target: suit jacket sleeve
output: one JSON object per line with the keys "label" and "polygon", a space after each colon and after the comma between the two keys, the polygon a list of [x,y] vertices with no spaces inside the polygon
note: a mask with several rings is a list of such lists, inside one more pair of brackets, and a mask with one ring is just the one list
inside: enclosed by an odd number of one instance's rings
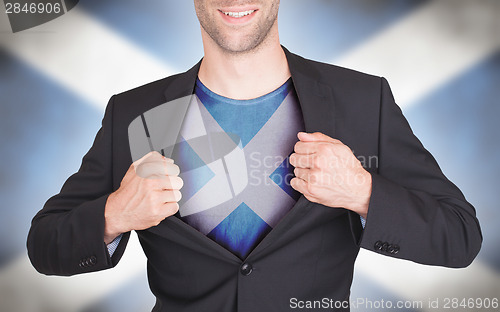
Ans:
{"label": "suit jacket sleeve", "polygon": [[382,78],[381,85],[381,104],[380,113],[378,170],[372,173],[372,192],[366,224],[360,243],[361,247],[394,257],[411,260],[419,263],[452,267],[464,267],[471,263],[479,251],[482,240],[482,236],[474,207],[468,203],[458,188],[444,176],[435,160],[414,135],[399,108],[395,103],[387,81]]}
{"label": "suit jacket sleeve", "polygon": [[123,235],[119,246],[111,259],[104,242],[104,208],[109,194],[113,191],[112,170],[112,127],[113,97],[108,104],[101,128],[97,134],[92,147],[84,157],[79,171],[70,177],[65,183],[60,193],[50,198],[33,219],[27,242],[28,254],[31,261],[36,270],[42,273],[52,275],[70,275],[101,270],[115,266],[122,255],[130,233]]}

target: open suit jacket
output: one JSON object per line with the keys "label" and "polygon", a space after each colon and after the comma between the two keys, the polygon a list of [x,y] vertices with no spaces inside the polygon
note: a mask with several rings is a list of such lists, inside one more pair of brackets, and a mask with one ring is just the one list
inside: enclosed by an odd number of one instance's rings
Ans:
{"label": "open suit jacket", "polygon": [[[169,217],[155,227],[137,232],[148,261],[148,276],[151,289],[157,299],[154,311],[284,311],[290,310],[290,297],[302,300],[348,300],[354,263],[360,247],[391,256],[426,264],[460,267],[469,265],[480,249],[482,238],[475,211],[458,189],[443,174],[434,159],[414,135],[394,100],[385,79],[301,58],[284,49],[300,104],[307,133],[318,131],[340,140],[352,149],[355,156],[378,160],[365,168],[372,174],[372,191],[366,226],[363,230],[358,215],[341,208],[333,208],[310,202],[302,196],[291,210],[243,261],[175,216]],[[101,128],[92,147],[83,159],[81,169],[67,180],[59,194],[49,199],[42,210],[34,217],[28,239],[29,256],[35,268],[44,274],[71,275],[111,268],[117,264],[125,249],[129,234],[125,234],[111,259],[103,242],[104,210],[108,195],[117,189],[132,161],[127,132],[128,126],[137,116],[161,104],[192,94],[200,63],[189,71],[157,81],[112,97],[106,109]]]}

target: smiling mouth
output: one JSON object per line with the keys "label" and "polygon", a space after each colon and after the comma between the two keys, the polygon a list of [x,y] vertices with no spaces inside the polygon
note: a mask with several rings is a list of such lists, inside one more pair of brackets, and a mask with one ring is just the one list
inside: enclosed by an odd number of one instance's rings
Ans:
{"label": "smiling mouth", "polygon": [[241,18],[250,15],[256,11],[257,10],[246,10],[248,11],[234,12],[230,12],[220,11],[227,16],[235,18]]}

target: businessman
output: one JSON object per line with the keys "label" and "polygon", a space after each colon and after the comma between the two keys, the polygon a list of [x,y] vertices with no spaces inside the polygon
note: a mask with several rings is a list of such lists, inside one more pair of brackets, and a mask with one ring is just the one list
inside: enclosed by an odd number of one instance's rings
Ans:
{"label": "businessman", "polygon": [[[110,100],[100,129],[78,172],[67,180],[60,193],[51,198],[34,218],[28,238],[28,253],[34,267],[43,274],[71,275],[113,268],[123,255],[131,230],[137,232],[148,261],[148,279],[157,301],[152,311],[292,311],[291,298],[310,301],[328,299],[332,304],[328,310],[347,310],[354,263],[360,247],[382,254],[419,263],[463,268],[471,263],[480,249],[482,237],[475,211],[456,186],[445,177],[434,159],[416,138],[395,102],[386,79],[305,59],[290,52],[280,45],[277,20],[279,0],[194,0],[195,8],[200,23],[204,50],[204,58],[187,72],[166,78],[114,96]],[[168,144],[158,138],[169,138]]]}

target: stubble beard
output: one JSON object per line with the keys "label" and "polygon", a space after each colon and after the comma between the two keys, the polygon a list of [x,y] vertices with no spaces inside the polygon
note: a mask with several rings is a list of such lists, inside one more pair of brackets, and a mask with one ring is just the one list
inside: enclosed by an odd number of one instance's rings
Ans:
{"label": "stubble beard", "polygon": [[262,23],[256,24],[254,28],[249,34],[242,38],[240,38],[236,41],[223,34],[220,29],[216,25],[216,21],[207,15],[203,14],[207,10],[201,10],[198,16],[200,24],[203,29],[223,52],[234,55],[235,54],[246,54],[258,50],[270,35],[272,29],[276,22],[278,10],[275,8],[276,4],[273,4],[272,13]]}

